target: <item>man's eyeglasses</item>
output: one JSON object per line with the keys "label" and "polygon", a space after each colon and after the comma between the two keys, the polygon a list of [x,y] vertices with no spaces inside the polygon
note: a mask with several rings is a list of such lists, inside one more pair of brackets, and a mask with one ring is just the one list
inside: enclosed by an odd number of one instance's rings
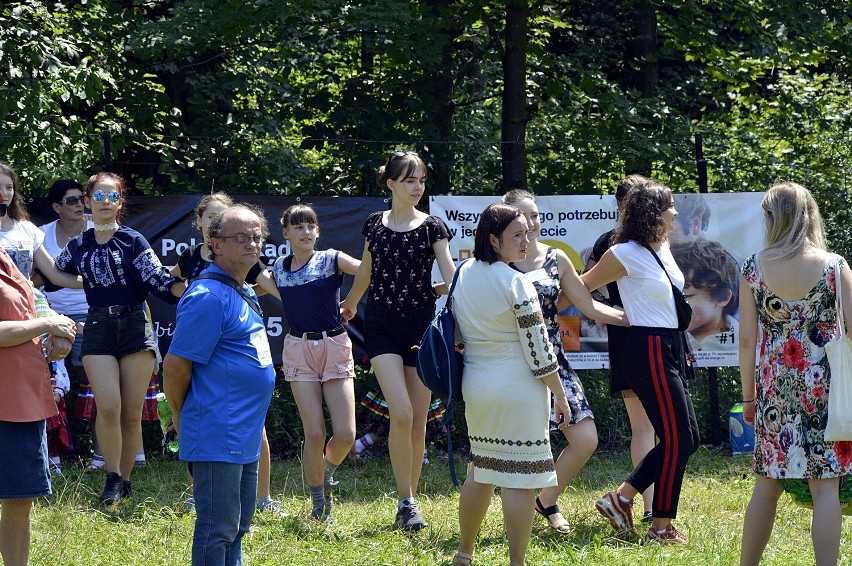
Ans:
{"label": "man's eyeglasses", "polygon": [[224,239],[234,239],[240,244],[245,244],[250,241],[258,245],[262,244],[265,240],[264,236],[258,235],[250,235],[243,233],[239,233],[231,236],[219,236],[219,238]]}
{"label": "man's eyeglasses", "polygon": [[59,201],[60,204],[75,206],[83,201],[83,196],[69,196],[71,197],[66,197]]}
{"label": "man's eyeglasses", "polygon": [[108,195],[101,190],[97,190],[92,195],[92,199],[96,202],[104,202],[107,200],[112,203],[118,203],[121,199],[121,194],[117,191],[111,191]]}

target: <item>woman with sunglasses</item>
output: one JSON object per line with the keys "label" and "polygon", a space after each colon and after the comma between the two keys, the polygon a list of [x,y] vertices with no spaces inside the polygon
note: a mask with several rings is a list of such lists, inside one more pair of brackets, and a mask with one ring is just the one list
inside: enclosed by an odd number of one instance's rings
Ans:
{"label": "woman with sunglasses", "polygon": [[417,531],[428,525],[420,514],[414,499],[422,467],[427,417],[432,392],[421,383],[416,370],[416,347],[434,315],[437,293],[431,282],[432,265],[436,259],[444,282],[452,280],[455,269],[448,245],[451,235],[442,220],[415,209],[425,192],[426,166],[420,156],[411,151],[394,151],[379,172],[378,184],[391,192],[391,210],[370,214],[362,230],[366,240],[362,260],[350,293],[341,305],[343,317],[353,317],[362,294],[369,292],[363,326],[365,348],[387,402],[391,420],[388,443],[399,499],[394,525],[406,531]]}
{"label": "woman with sunglasses", "polygon": [[155,358],[153,329],[146,316],[143,303],[150,293],[170,302],[185,290],[185,285],[169,273],[141,234],[120,224],[126,185],[121,176],[102,171],[90,177],[86,190],[86,202],[91,210],[94,227],[71,239],[55,261],[62,271],[82,276],[89,309],[84,328],[82,351],[83,364],[90,381],[98,408],[96,432],[104,458],[107,475],[105,486],[100,498],[102,504],[111,505],[131,495],[130,476],[140,441],[142,409]]}
{"label": "woman with sunglasses", "polygon": [[[71,388],[66,396],[66,405],[72,444],[78,450],[82,445],[82,435],[87,426],[82,415],[76,414],[76,408],[83,409],[83,403],[76,403],[81,381],[85,381],[84,390],[89,391],[88,382],[85,378],[81,359],[82,329],[88,310],[85,293],[82,289],[56,288],[46,283],[44,288],[48,301],[55,312],[67,316],[75,321],[77,333],[72,349],[66,361],[66,365],[69,369]],[[52,259],[57,257],[69,241],[94,225],[86,216],[82,186],[77,181],[66,179],[59,179],[52,184],[47,193],[47,199],[59,219],[38,227],[44,232],[43,246]],[[92,440],[94,446],[95,440],[93,435]]]}

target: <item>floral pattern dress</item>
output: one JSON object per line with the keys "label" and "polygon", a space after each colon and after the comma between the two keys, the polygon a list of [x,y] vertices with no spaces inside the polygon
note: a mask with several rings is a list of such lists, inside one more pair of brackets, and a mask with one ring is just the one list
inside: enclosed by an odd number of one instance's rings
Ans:
{"label": "floral pattern dress", "polygon": [[372,255],[371,279],[368,294],[368,303],[391,312],[429,311],[433,315],[437,296],[433,289],[431,279],[432,268],[435,257],[432,245],[439,240],[452,238],[444,222],[436,216],[428,216],[421,225],[409,231],[399,232],[392,230],[382,223],[383,212],[375,212],[369,216],[362,229],[362,234],[368,239],[368,249]]}
{"label": "floral pattern dress", "polygon": [[756,256],[752,256],[744,262],[742,273],[751,289],[756,303],[759,323],[763,332],[759,350],[759,362],[756,375],[757,395],[755,418],[755,449],[753,467],[756,474],[775,479],[800,478],[831,478],[847,475],[852,465],[852,442],[829,442],[824,439],[831,377],[824,346],[836,334],[836,273],[845,262],[842,257],[832,254],[826,261],[822,277],[802,300],[786,301],[774,294],[764,282]]}
{"label": "floral pattern dress", "polygon": [[[552,247],[548,247],[542,268],[548,277],[532,282],[537,292],[549,339],[557,358],[559,365],[559,375],[566,393],[571,411],[569,426],[577,423],[586,418],[594,418],[593,414],[579,377],[572,368],[564,352],[559,326],[557,319],[558,312],[557,301],[560,290],[560,282],[556,250]],[[551,413],[551,426],[556,427],[559,423],[555,423],[555,414]]]}

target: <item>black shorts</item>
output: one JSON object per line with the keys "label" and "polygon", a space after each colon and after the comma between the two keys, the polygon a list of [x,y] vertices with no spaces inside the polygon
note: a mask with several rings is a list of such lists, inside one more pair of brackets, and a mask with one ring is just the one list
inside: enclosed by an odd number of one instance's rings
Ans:
{"label": "black shorts", "polygon": [[82,356],[91,355],[109,355],[118,359],[142,351],[155,351],[155,346],[152,328],[141,305],[110,307],[90,307],[86,320],[83,335]]}
{"label": "black shorts", "polygon": [[416,367],[416,351],[414,347],[418,345],[426,329],[434,317],[435,313],[434,307],[415,311],[394,311],[368,304],[365,312],[364,323],[364,346],[369,358],[373,358],[384,354],[394,354],[402,356],[404,366]]}
{"label": "black shorts", "polygon": [[628,364],[626,364],[624,356],[626,339],[628,334],[628,328],[614,325],[607,325],[608,346],[610,366],[610,392],[613,397],[621,397],[621,391],[632,389],[628,381],[627,369]]}

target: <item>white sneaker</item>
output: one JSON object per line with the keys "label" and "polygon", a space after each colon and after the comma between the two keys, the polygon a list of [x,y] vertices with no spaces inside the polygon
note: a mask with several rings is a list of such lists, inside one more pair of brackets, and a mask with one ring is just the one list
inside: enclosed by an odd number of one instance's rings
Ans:
{"label": "white sneaker", "polygon": [[61,461],[59,457],[51,457],[49,463],[49,467],[51,474],[61,476],[63,476],[61,465]]}
{"label": "white sneaker", "polygon": [[85,469],[86,472],[99,471],[104,469],[105,462],[102,456],[96,453],[95,453],[90,463]]}
{"label": "white sneaker", "polygon": [[287,517],[288,515],[283,509],[280,503],[274,500],[270,496],[262,500],[258,500],[256,506],[256,510],[260,512],[268,512],[279,518]]}

